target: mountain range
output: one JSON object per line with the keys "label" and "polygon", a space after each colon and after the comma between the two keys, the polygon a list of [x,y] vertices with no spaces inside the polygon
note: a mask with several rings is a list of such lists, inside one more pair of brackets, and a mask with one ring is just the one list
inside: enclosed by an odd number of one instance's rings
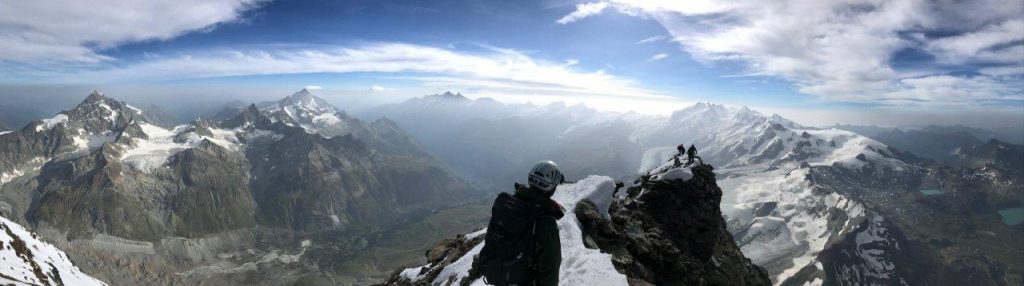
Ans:
{"label": "mountain range", "polygon": [[[94,92],[77,106],[47,119],[33,121],[20,130],[0,135],[0,182],[3,204],[11,219],[29,225],[54,243],[72,245],[69,255],[95,277],[118,284],[170,284],[221,281],[257,281],[268,284],[291,283],[305,279],[319,280],[332,262],[311,260],[340,260],[367,247],[365,236],[388,229],[404,219],[469,201],[477,191],[416,146],[396,125],[384,119],[368,124],[349,118],[304,90],[278,101],[277,105],[261,109],[252,104],[227,120],[216,122],[200,119],[168,129],[150,123],[142,110]],[[317,249],[318,255],[301,256],[309,248]],[[283,273],[254,270],[270,267]]]}
{"label": "mountain range", "polygon": [[[447,92],[378,107],[355,116],[342,111],[305,89],[278,101],[229,105],[214,116],[175,126],[158,108],[137,108],[95,92],[73,108],[0,135],[0,211],[14,224],[24,225],[61,250],[87,274],[113,284],[363,284],[379,282],[397,268],[387,283],[403,285],[448,281],[472,282],[472,249],[479,247],[480,235],[490,197],[525,179],[524,170],[539,160],[556,160],[573,184],[565,185],[559,201],[572,208],[575,217],[561,220],[564,246],[579,258],[561,268],[565,278],[582,271],[639,285],[693,281],[694,277],[666,275],[684,268],[719,277],[750,277],[748,284],[857,284],[1014,285],[1024,281],[1024,225],[1018,216],[1024,205],[1024,156],[1019,145],[946,134],[933,148],[922,144],[900,145],[878,134],[867,136],[846,130],[803,126],[777,115],[765,115],[750,109],[701,102],[666,116],[598,111],[582,105],[509,104]],[[696,146],[702,168],[669,168],[679,144]],[[706,218],[689,225],[709,232],[678,234],[679,227],[656,218],[694,210],[692,217]],[[670,236],[664,240],[645,240],[624,234],[634,224],[651,226],[644,233]],[[658,257],[658,250],[640,247],[653,244],[676,245],[682,256]],[[627,182],[627,193],[614,199],[607,193],[616,180]],[[673,258],[694,263],[692,268],[657,267]],[[682,191],[715,194],[696,198],[665,196]],[[717,252],[709,256],[697,248],[677,246],[700,242]],[[431,240],[466,232],[431,248]],[[668,183],[648,186],[637,176]],[[657,208],[637,211],[628,202]],[[624,248],[611,241],[627,241]]]}
{"label": "mountain range", "polygon": [[[1003,158],[1022,158],[1019,153],[1023,146],[1011,142],[1020,142],[995,133],[979,129],[959,126],[928,126],[920,128],[886,128],[844,125],[837,125],[836,128],[856,132],[881,142],[891,147],[911,152],[920,157],[956,165],[980,167],[995,159],[987,155],[995,155],[992,151],[984,151],[999,146],[1003,149],[1018,153],[1014,155],[999,156]],[[1010,164],[1024,164],[1024,158]],[[1003,140],[1012,140],[1009,143]]]}

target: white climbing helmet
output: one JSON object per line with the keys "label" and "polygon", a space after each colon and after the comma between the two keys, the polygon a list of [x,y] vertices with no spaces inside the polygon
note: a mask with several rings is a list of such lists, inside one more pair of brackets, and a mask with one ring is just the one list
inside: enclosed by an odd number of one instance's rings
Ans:
{"label": "white climbing helmet", "polygon": [[534,165],[534,166],[528,175],[528,182],[529,186],[548,193],[553,192],[558,185],[564,182],[564,177],[558,166],[553,161],[541,161]]}

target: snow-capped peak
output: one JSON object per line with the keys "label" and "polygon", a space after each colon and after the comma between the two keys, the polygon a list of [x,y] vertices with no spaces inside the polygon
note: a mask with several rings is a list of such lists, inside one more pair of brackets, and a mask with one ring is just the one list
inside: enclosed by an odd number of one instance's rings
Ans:
{"label": "snow-capped peak", "polygon": [[315,104],[318,99],[312,92],[307,89],[303,89],[289,96],[281,101],[293,104],[297,103],[300,104]]}
{"label": "snow-capped peak", "polygon": [[[70,146],[71,148],[62,150],[74,152],[93,150],[105,143],[115,141],[124,133],[132,129],[141,122],[145,122],[140,110],[131,107],[124,103],[108,97],[97,91],[93,91],[80,103],[73,108],[61,112],[50,118],[35,121],[30,124],[29,132],[50,134],[44,136],[62,136],[65,140],[55,140],[62,148]],[[50,131],[60,126],[63,131],[54,133]]]}
{"label": "snow-capped peak", "polygon": [[296,121],[302,123],[310,123],[319,116],[323,116],[326,114],[334,114],[338,110],[322,99],[316,96],[307,89],[303,89],[293,94],[284,98],[265,110],[272,112],[282,112]]}

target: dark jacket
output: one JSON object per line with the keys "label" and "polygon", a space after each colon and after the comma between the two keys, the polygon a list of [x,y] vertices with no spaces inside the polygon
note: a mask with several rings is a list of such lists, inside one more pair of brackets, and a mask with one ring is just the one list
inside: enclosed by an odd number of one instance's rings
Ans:
{"label": "dark jacket", "polygon": [[540,192],[518,184],[514,196],[519,199],[540,205],[544,209],[543,213],[539,216],[536,222],[536,244],[537,248],[534,259],[535,263],[535,281],[533,285],[550,286],[558,285],[559,277],[559,271],[561,260],[561,249],[558,226],[556,221],[564,216],[564,209],[554,201]]}

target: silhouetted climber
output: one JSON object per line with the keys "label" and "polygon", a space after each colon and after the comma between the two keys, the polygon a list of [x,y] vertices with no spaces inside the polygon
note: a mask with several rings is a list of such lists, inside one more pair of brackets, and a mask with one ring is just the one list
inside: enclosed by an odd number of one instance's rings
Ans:
{"label": "silhouetted climber", "polygon": [[564,177],[556,164],[550,161],[543,161],[536,164],[528,175],[528,187],[517,183],[514,196],[504,193],[499,194],[492,207],[492,213],[485,239],[485,243],[479,257],[485,282],[491,285],[558,285],[561,259],[561,251],[558,227],[556,221],[564,216],[564,209],[551,199],[558,185],[565,182]]}
{"label": "silhouetted climber", "polygon": [[686,153],[687,157],[687,165],[689,165],[693,163],[694,157],[696,157],[696,153],[697,153],[696,149],[694,145],[691,145],[687,151]]}
{"label": "silhouetted climber", "polygon": [[685,155],[686,151],[686,148],[685,144],[681,144],[677,146],[677,150],[678,152],[677,156],[681,156]]}

